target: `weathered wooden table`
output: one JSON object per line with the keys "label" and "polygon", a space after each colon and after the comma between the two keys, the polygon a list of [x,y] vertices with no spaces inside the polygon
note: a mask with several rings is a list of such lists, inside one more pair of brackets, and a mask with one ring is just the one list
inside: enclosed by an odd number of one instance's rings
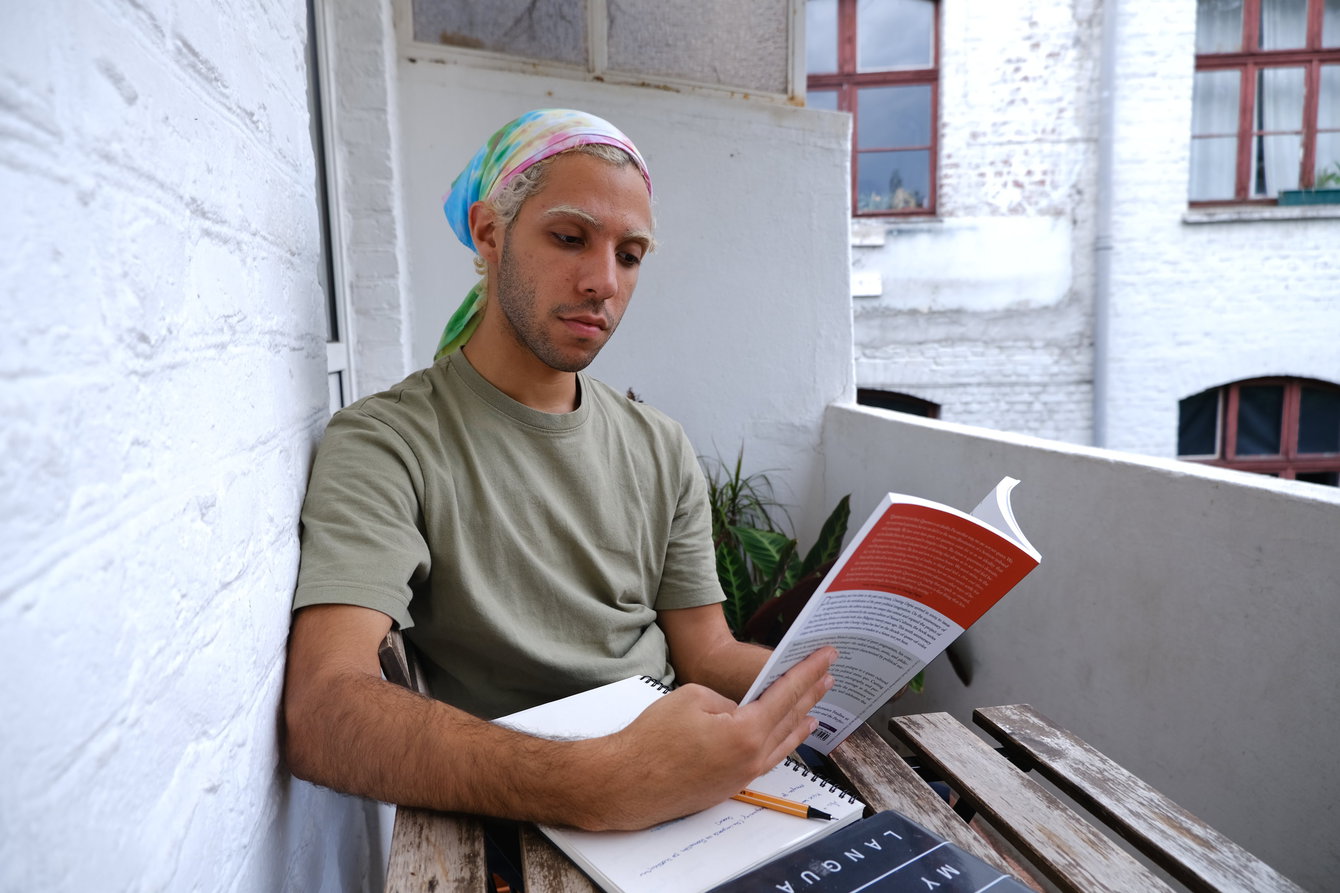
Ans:
{"label": "weathered wooden table", "polygon": [[[862,727],[834,750],[830,760],[848,788],[874,811],[894,809],[1009,873],[1018,871],[955,810],[976,812],[1036,873],[1061,890],[1124,893],[1186,889],[1201,891],[1300,891],[1302,889],[1070,733],[1058,727],[1029,706],[979,708],[972,718],[1002,745],[996,749],[946,713],[894,717],[889,727],[911,752],[916,769],[869,726]],[[397,812],[385,890],[397,893],[483,893],[487,890],[482,823],[475,817],[401,807]],[[598,893],[598,888],[537,830],[527,827],[520,832],[526,893]],[[416,680],[390,641],[382,659],[388,678],[415,687]],[[1171,886],[1114,841],[1118,836],[1175,879]],[[948,784],[957,796],[954,809],[930,786],[925,773]],[[1069,804],[1028,775],[1035,771],[1071,799]]]}

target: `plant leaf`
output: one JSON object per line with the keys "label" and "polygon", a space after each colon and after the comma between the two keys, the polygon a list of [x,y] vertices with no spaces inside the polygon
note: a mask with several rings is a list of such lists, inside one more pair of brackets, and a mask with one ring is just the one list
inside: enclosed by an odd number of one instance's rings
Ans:
{"label": "plant leaf", "polygon": [[743,526],[733,526],[729,529],[737,538],[745,553],[758,570],[762,578],[766,579],[780,576],[780,572],[784,572],[786,559],[795,548],[795,541],[783,534],[772,531]]}
{"label": "plant leaf", "polygon": [[850,518],[849,494],[840,500],[824,523],[816,541],[807,554],[802,564],[798,577],[802,578],[819,567],[836,559],[840,553]]}
{"label": "plant leaf", "polygon": [[744,624],[752,614],[756,596],[745,559],[741,553],[727,545],[720,545],[716,551],[716,565],[718,577],[727,600],[723,606],[729,625],[738,635],[742,632]]}

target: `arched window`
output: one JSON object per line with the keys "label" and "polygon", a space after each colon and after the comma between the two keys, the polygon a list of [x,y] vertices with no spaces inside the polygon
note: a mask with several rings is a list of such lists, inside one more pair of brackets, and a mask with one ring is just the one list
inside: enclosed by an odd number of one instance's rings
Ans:
{"label": "arched window", "polygon": [[933,419],[938,419],[940,415],[940,408],[939,404],[906,394],[875,389],[860,388],[857,392],[857,404],[897,411]]}
{"label": "arched window", "polygon": [[1224,467],[1340,487],[1340,385],[1311,379],[1289,378],[1264,378],[1240,381],[1205,391],[1179,401],[1178,458]]}

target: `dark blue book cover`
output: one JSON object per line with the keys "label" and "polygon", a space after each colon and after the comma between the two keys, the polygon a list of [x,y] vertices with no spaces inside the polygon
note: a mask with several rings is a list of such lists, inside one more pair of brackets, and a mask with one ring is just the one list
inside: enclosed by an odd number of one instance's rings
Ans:
{"label": "dark blue book cover", "polygon": [[885,811],[854,823],[803,848],[715,888],[710,893],[752,893],[758,891],[789,893],[909,893],[974,893],[988,890],[992,893],[1030,893],[1030,888],[975,856],[895,812]]}

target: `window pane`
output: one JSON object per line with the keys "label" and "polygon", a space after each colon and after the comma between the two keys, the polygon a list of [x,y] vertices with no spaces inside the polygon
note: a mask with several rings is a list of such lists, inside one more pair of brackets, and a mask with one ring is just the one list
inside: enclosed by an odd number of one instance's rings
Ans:
{"label": "window pane", "polygon": [[1320,88],[1318,114],[1318,127],[1324,129],[1340,128],[1340,65],[1323,65],[1320,70]]}
{"label": "window pane", "polygon": [[933,63],[934,15],[934,0],[857,0],[857,71],[873,71],[903,68],[930,68]]}
{"label": "window pane", "polygon": [[1192,140],[1191,145],[1191,202],[1209,202],[1233,198],[1234,187],[1237,179],[1236,162],[1238,155],[1238,142],[1236,137],[1226,136],[1213,139]]}
{"label": "window pane", "polygon": [[930,154],[924,150],[860,153],[857,157],[857,210],[864,212],[926,208],[929,200]]}
{"label": "window pane", "polygon": [[1306,44],[1307,0],[1261,0],[1260,17],[1261,33],[1261,48],[1266,50],[1303,48]]}
{"label": "window pane", "polygon": [[1238,456],[1279,455],[1282,420],[1283,387],[1278,385],[1251,385],[1239,387],[1239,395],[1236,452]]}
{"label": "window pane", "polygon": [[1298,442],[1298,453],[1340,453],[1340,391],[1306,387],[1301,388],[1301,397]]}
{"label": "window pane", "polygon": [[1302,143],[1301,135],[1276,135],[1259,138],[1259,151],[1253,152],[1256,174],[1252,194],[1257,197],[1276,197],[1281,190],[1297,189],[1299,184]]}
{"label": "window pane", "polygon": [[1218,456],[1219,389],[1217,388],[1180,400],[1179,408],[1178,456]]}
{"label": "window pane", "polygon": [[806,0],[806,52],[807,74],[835,73],[838,69],[838,39],[837,0]]}
{"label": "window pane", "polygon": [[1238,116],[1241,76],[1237,70],[1196,71],[1194,80],[1190,199],[1196,201],[1231,199],[1235,197]]}
{"label": "window pane", "polygon": [[1298,67],[1260,69],[1258,76],[1258,98],[1257,129],[1265,131],[1282,131],[1301,132],[1302,126],[1305,69]]}
{"label": "window pane", "polygon": [[1323,23],[1322,46],[1329,48],[1340,47],[1340,0],[1325,0],[1323,15]]}
{"label": "window pane", "polygon": [[1317,138],[1316,152],[1317,166],[1315,173],[1314,182],[1317,188],[1340,189],[1340,133],[1320,133]]}
{"label": "window pane", "polygon": [[833,90],[808,90],[806,97],[806,107],[832,110],[838,110],[838,92]]}
{"label": "window pane", "polygon": [[787,91],[790,11],[788,0],[752,0],[747,9],[734,4],[715,4],[707,13],[696,0],[620,0],[606,4],[607,34],[607,64],[611,71],[635,74],[655,81],[667,78],[782,94]]}
{"label": "window pane", "polygon": [[1238,126],[1239,98],[1242,77],[1238,70],[1211,70],[1195,72],[1193,96],[1193,135],[1219,135],[1236,134]]}
{"label": "window pane", "polygon": [[1253,195],[1273,198],[1281,189],[1298,188],[1302,153],[1302,133],[1304,68],[1270,68],[1259,71],[1257,130],[1271,132],[1255,139],[1253,145]]}
{"label": "window pane", "polygon": [[487,50],[534,59],[584,64],[587,56],[586,3],[567,0],[494,0],[488,3],[461,3],[454,0],[413,0],[412,9],[413,34],[416,41]]}
{"label": "window pane", "polygon": [[336,371],[328,373],[328,403],[331,414],[333,414],[344,406],[342,389],[343,381],[343,372]]}
{"label": "window pane", "polygon": [[1203,53],[1234,52],[1240,49],[1243,30],[1243,0],[1198,0],[1197,19],[1196,52]]}
{"label": "window pane", "polygon": [[1340,64],[1321,67],[1320,90],[1318,113],[1318,133],[1316,139],[1316,166],[1314,184],[1320,188],[1340,188]]}
{"label": "window pane", "polygon": [[912,85],[908,86],[889,86],[864,88],[857,91],[858,132],[856,141],[858,149],[878,149],[929,145],[931,141],[930,129],[931,113],[931,89],[929,85]]}

